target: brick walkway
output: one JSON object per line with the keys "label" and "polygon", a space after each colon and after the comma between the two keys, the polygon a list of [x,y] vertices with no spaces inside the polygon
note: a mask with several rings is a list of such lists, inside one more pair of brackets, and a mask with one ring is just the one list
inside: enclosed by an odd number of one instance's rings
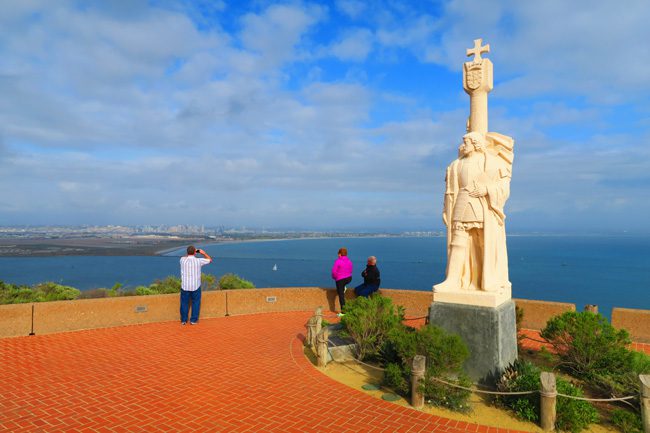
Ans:
{"label": "brick walkway", "polygon": [[334,381],[321,373],[304,358],[300,341],[309,313],[276,313],[202,320],[198,326],[181,326],[177,323],[161,323],[60,334],[4,339],[0,343],[0,431],[23,432],[315,432],[321,433],[374,432],[437,432],[444,433],[479,432],[514,432],[444,419],[376,399]]}

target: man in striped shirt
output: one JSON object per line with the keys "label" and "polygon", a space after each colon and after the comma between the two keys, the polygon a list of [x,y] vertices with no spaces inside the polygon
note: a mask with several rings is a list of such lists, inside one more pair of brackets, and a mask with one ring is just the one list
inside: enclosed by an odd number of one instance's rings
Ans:
{"label": "man in striped shirt", "polygon": [[[189,308],[191,299],[191,310],[190,324],[194,325],[198,323],[201,300],[201,267],[207,264],[211,263],[212,259],[204,250],[197,249],[193,246],[188,246],[187,251],[187,255],[180,259],[181,277],[180,308],[181,324],[184,325],[187,323]],[[196,257],[196,253],[201,254],[206,258],[200,258]]]}

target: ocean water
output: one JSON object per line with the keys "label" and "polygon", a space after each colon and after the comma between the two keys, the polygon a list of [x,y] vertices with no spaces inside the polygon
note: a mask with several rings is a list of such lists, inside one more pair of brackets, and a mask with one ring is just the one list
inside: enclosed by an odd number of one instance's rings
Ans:
{"label": "ocean water", "polygon": [[[601,312],[608,316],[612,307],[650,309],[650,237],[509,236],[508,241],[510,279],[513,285],[513,297],[576,303],[578,310],[587,304],[598,304]],[[446,240],[442,238],[387,238],[332,238],[214,244],[201,246],[216,260],[203,271],[219,276],[231,271],[254,282],[257,287],[334,286],[329,273],[339,247],[347,247],[355,267],[352,285],[362,283],[360,274],[369,255],[377,255],[383,288],[430,291],[433,284],[443,281],[446,263]],[[179,275],[178,259],[184,252],[180,250],[156,257],[119,257],[69,256],[38,258],[0,258],[0,280],[17,284],[32,284],[45,281],[54,281],[84,290],[99,287],[109,287],[118,282],[130,287],[149,283],[169,275]]]}

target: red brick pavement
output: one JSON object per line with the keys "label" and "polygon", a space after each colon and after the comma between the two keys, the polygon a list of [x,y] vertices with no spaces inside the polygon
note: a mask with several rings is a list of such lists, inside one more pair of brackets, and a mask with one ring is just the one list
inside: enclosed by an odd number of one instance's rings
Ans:
{"label": "red brick pavement", "polygon": [[491,428],[442,418],[379,400],[334,381],[321,373],[306,360],[302,353],[303,326],[311,313],[262,314],[202,320],[198,326],[161,323],[49,335],[0,339],[0,431],[19,432],[305,432],[447,433],[482,432],[515,433],[511,430]]}

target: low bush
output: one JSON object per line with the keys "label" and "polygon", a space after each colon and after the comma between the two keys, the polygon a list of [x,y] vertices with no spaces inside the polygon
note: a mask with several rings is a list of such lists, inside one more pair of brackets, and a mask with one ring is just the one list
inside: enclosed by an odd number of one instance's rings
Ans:
{"label": "low bush", "polygon": [[[590,424],[598,421],[597,411],[589,402],[558,396],[556,408],[556,426],[559,430],[577,433],[587,428]],[[522,361],[517,361],[508,368],[497,382],[497,389],[502,392],[514,392],[537,391],[541,388],[540,378],[541,370],[530,362]],[[496,398],[497,402],[513,410],[520,419],[532,422],[538,422],[540,418],[539,408],[540,404],[540,396],[538,392],[527,395],[503,396]],[[557,393],[579,397],[584,395],[580,388],[561,378],[556,378]]]}
{"label": "low bush", "polygon": [[[569,431],[573,433],[577,433],[585,429],[591,424],[599,421],[597,410],[587,401],[576,400],[565,397],[558,397],[556,405],[556,427],[561,431]],[[557,393],[577,397],[585,397],[581,388],[561,378],[557,378]]]}
{"label": "low bush", "polygon": [[91,299],[104,298],[109,297],[109,289],[103,288],[95,288],[93,289],[85,290],[80,293],[79,299]]}
{"label": "low bush", "polygon": [[642,420],[640,414],[627,410],[619,409],[614,409],[612,412],[611,422],[623,433],[643,433],[643,429]]}
{"label": "low bush", "polygon": [[222,290],[245,289],[254,289],[255,285],[251,281],[241,278],[238,274],[228,273],[222,276],[219,280],[217,286]]}
{"label": "low bush", "polygon": [[627,331],[615,329],[602,315],[589,312],[567,312],[550,320],[540,334],[551,343],[561,361],[559,368],[584,381],[606,396],[620,396],[636,394],[638,390],[638,375],[650,373],[650,356],[629,350],[628,347],[631,342]]}
{"label": "low bush", "polygon": [[212,291],[218,289],[218,283],[217,279],[214,275],[205,273],[202,274],[201,283],[201,289],[205,291]]}
{"label": "low bush", "polygon": [[0,280],[0,304],[10,304],[67,300],[77,299],[80,295],[80,291],[72,287],[59,284],[52,282],[46,282],[37,284],[31,287],[25,286],[19,286],[2,282]]}
{"label": "low bush", "polygon": [[[174,276],[169,276],[161,280],[156,280],[149,286],[146,294],[163,294],[180,293],[181,287],[181,278]],[[137,288],[136,291],[137,294]]]}
{"label": "low bush", "polygon": [[390,362],[384,377],[384,383],[399,393],[406,396],[410,393],[410,380],[413,360],[416,355],[426,356],[425,378],[422,388],[426,400],[431,404],[448,408],[457,411],[465,411],[469,410],[468,400],[470,395],[470,391],[455,388],[435,380],[434,378],[441,379],[447,382],[466,387],[471,386],[471,382],[462,370],[462,365],[469,355],[467,347],[457,335],[448,334],[441,328],[429,325],[418,330],[403,326],[394,327],[389,333],[384,350],[384,358]]}
{"label": "low bush", "polygon": [[403,308],[394,306],[391,299],[378,295],[367,297],[359,297],[346,303],[345,312],[341,322],[346,332],[356,343],[358,358],[364,360],[370,358],[378,358],[382,352],[390,331],[400,326],[404,317]]}

